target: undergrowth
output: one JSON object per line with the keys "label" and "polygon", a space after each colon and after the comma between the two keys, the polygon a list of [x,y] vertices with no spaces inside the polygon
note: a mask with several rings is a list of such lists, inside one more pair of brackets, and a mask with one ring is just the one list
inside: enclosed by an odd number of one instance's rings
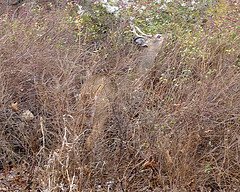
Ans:
{"label": "undergrowth", "polygon": [[[76,13],[77,8],[73,3],[58,7],[53,5],[46,7],[26,5],[19,8],[18,13],[12,17],[12,10],[6,10],[0,17],[0,154],[0,190],[9,191],[160,191],[240,191],[240,146],[240,60],[238,7],[221,0],[217,7],[211,7],[205,11],[201,22],[194,19],[199,16],[186,11],[182,5],[180,10],[172,3],[161,17],[151,21],[154,27],[142,26],[147,32],[161,32],[168,33],[169,38],[156,60],[156,67],[141,81],[146,82],[145,95],[139,104],[133,100],[134,83],[119,87],[116,97],[112,104],[113,109],[106,125],[105,134],[94,142],[94,148],[90,151],[85,150],[84,143],[88,134],[82,114],[84,110],[80,107],[78,99],[83,84],[90,75],[103,74],[116,81],[127,77],[131,81],[131,67],[137,65],[136,58],[140,51],[131,43],[128,22],[114,17],[103,10],[105,15],[98,13],[81,17]],[[186,13],[194,17],[191,22],[180,19]],[[136,23],[143,23],[142,17],[135,15]],[[148,15],[154,14],[148,11]],[[202,12],[196,12],[201,16]]]}

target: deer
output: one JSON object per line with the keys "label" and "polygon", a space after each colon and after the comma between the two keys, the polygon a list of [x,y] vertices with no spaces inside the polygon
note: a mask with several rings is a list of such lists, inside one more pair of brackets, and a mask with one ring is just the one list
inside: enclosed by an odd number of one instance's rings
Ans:
{"label": "deer", "polygon": [[[111,114],[111,108],[117,93],[119,87],[124,86],[124,81],[119,85],[112,79],[106,75],[92,75],[84,82],[80,91],[80,97],[79,99],[84,107],[90,106],[91,116],[86,118],[90,124],[91,132],[87,138],[85,144],[87,149],[89,150],[93,149],[95,142],[104,132],[105,126],[107,120]],[[139,52],[139,56],[137,58],[136,66],[134,70],[135,75],[135,79],[139,79],[147,74],[155,65],[155,60],[163,45],[165,38],[162,34],[150,35],[146,34],[140,30],[136,25],[130,24],[132,31],[135,36],[134,39],[134,43],[143,49],[143,50]],[[140,85],[140,90],[142,85]]]}

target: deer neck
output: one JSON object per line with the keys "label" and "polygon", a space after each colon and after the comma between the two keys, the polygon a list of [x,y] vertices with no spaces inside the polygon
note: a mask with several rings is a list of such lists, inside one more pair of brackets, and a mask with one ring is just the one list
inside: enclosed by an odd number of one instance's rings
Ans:
{"label": "deer neck", "polygon": [[153,68],[155,64],[155,60],[158,54],[158,50],[147,48],[147,50],[143,51],[138,58],[139,58],[137,62],[137,70],[136,68],[137,75],[142,76],[146,74],[148,72]]}

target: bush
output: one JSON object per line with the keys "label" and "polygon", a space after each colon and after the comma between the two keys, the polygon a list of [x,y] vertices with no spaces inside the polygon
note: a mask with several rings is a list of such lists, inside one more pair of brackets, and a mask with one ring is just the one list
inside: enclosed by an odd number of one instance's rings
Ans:
{"label": "bush", "polygon": [[[237,21],[238,7],[233,4],[223,1],[205,6],[200,3],[190,6],[173,1],[162,2],[140,1],[131,5],[111,3],[118,8],[119,12],[109,13],[105,5],[100,3],[78,5],[70,3],[65,6],[45,8],[41,6],[32,6],[27,3],[19,9],[19,15],[16,19],[7,14],[0,15],[0,68],[1,98],[0,113],[0,151],[1,155],[0,164],[0,188],[4,191],[14,190],[31,191],[161,191],[234,191],[240,190],[239,181],[240,162],[238,157],[239,145],[239,126],[240,122],[239,87],[240,78],[239,67],[239,22]],[[96,140],[92,151],[85,150],[84,143],[89,132],[84,112],[89,108],[82,108],[78,100],[82,85],[90,75],[99,74],[109,77],[118,84],[121,79],[131,82],[119,88],[116,97],[112,104],[111,114],[106,125],[104,135]],[[140,103],[136,102],[134,91],[136,87],[131,70],[137,63],[137,57],[141,52],[131,44],[131,35],[128,23],[130,17],[134,18],[134,22],[147,33],[168,33],[168,41],[157,57],[155,68],[141,81],[145,83],[145,94]]]}

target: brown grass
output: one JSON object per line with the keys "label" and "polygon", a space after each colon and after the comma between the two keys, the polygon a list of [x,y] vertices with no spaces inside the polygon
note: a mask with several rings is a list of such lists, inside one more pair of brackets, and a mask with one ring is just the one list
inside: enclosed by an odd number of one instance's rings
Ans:
{"label": "brown grass", "polygon": [[[0,190],[11,191],[18,189],[25,191],[208,191],[238,191],[240,187],[240,159],[239,154],[240,103],[239,38],[231,42],[231,48],[236,50],[229,53],[225,50],[229,47],[229,39],[223,37],[214,42],[207,38],[198,47],[206,47],[209,54],[207,58],[201,58],[187,59],[181,56],[181,45],[177,42],[168,42],[161,52],[156,62],[156,67],[141,81],[145,83],[145,89],[136,94],[134,81],[128,68],[137,64],[135,60],[136,50],[133,45],[117,44],[110,35],[101,45],[99,51],[94,51],[97,47],[81,38],[76,42],[74,31],[64,20],[66,12],[57,9],[40,14],[35,14],[28,12],[28,16],[17,19],[1,16],[0,25],[0,100],[0,169]],[[77,97],[89,71],[93,74],[100,73],[111,77],[118,83],[119,79],[125,79],[130,82],[126,86],[118,88],[117,96],[113,102],[111,112],[103,135],[95,141],[93,148],[89,153],[84,147],[85,141],[91,130],[86,124],[83,105],[79,105]],[[27,109],[34,115],[33,119],[27,120],[22,115]],[[36,29],[36,23],[43,26]]]}

